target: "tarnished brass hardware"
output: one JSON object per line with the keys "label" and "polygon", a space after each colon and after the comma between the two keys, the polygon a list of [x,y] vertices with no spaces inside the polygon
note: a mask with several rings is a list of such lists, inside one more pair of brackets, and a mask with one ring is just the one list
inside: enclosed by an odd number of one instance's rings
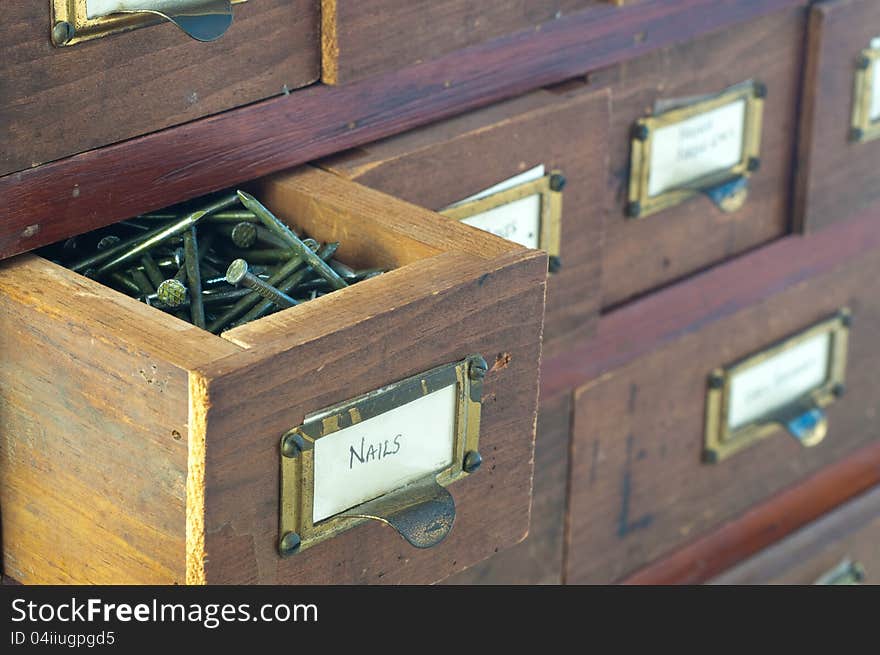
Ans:
{"label": "tarnished brass hardware", "polygon": [[815,585],[862,585],[866,577],[866,573],[862,564],[849,558],[844,558],[839,564],[816,580]]}
{"label": "tarnished brass hardware", "polygon": [[[843,394],[847,360],[848,343],[851,315],[849,309],[843,309],[836,315],[761,352],[746,358],[728,367],[715,370],[709,376],[706,405],[704,460],[710,463],[716,463],[755,443],[783,429],[805,447],[816,446],[828,435],[828,421],[824,409]],[[752,417],[734,424],[735,385],[750,373],[764,375],[773,370],[771,363],[778,365],[784,380],[767,382],[768,388],[783,389],[786,383],[793,384],[798,393],[779,406],[771,406]],[[818,368],[811,362],[785,361],[796,356],[804,348],[816,348],[822,350],[825,363]],[[807,375],[808,388],[801,390],[795,385],[796,375]],[[762,402],[760,384],[752,402]],[[803,356],[811,357],[817,353],[811,350]],[[817,370],[821,376],[810,377]]]}
{"label": "tarnished brass hardware", "polygon": [[[442,366],[308,416],[305,423],[282,436],[280,444],[281,479],[279,552],[283,557],[307,549],[369,520],[379,521],[393,528],[410,544],[419,548],[431,547],[443,540],[452,528],[455,517],[455,503],[445,488],[476,470],[481,460],[478,453],[483,378],[488,367],[480,355],[472,355],[462,361]],[[402,486],[388,490],[377,497],[323,519],[315,520],[316,459],[315,447],[321,440],[404,407],[411,403],[449,388],[454,390],[454,433],[450,463]],[[297,535],[297,547],[291,551],[289,535]],[[419,426],[407,426],[418,432]]]}
{"label": "tarnished brass hardware", "polygon": [[[764,102],[767,92],[766,86],[758,82],[748,82],[731,88],[715,96],[640,119],[633,127],[631,143],[631,164],[626,215],[631,218],[644,218],[681,203],[699,194],[705,194],[724,212],[738,211],[747,199],[747,179],[759,168]],[[739,102],[745,103],[742,130],[741,157],[733,166],[696,177],[654,194],[650,193],[653,151],[658,131],[724,108]]]}
{"label": "tarnished brass hardware", "polygon": [[[567,182],[561,170],[555,170],[539,179],[527,182],[482,198],[454,205],[439,212],[443,215],[458,221],[463,221],[496,208],[536,195],[541,198],[539,247],[558,262],[561,248],[562,194]],[[559,268],[558,263],[555,268]]]}
{"label": "tarnished brass hardware", "polygon": [[856,142],[866,142],[880,137],[880,115],[872,112],[878,92],[875,86],[880,80],[880,48],[870,48],[862,51],[857,60],[853,107],[853,114],[851,132],[851,139]]}
{"label": "tarnished brass hardware", "polygon": [[52,17],[51,40],[55,46],[70,46],[86,41],[157,24],[167,21],[175,25],[192,38],[201,41],[214,41],[227,31],[233,20],[232,5],[241,3],[247,0],[160,0],[52,0]]}

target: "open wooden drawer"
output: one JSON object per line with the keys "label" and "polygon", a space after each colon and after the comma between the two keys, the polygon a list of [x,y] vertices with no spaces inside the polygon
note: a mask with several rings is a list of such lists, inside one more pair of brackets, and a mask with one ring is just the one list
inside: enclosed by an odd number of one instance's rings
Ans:
{"label": "open wooden drawer", "polygon": [[[0,263],[0,499],[5,574],[25,583],[427,583],[437,581],[523,539],[528,530],[537,391],[547,256],[322,171],[306,168],[259,182],[252,187],[269,208],[319,240],[341,240],[340,259],[357,265],[393,268],[389,273],[215,336],[32,254]],[[349,520],[329,537],[284,558],[279,515],[283,436],[317,412],[446,365],[464,363],[467,374],[483,386],[478,448],[484,463],[473,475],[462,475],[463,452],[456,441],[450,468],[460,467],[448,489],[455,501],[455,523],[447,538],[430,549],[415,549],[379,521]],[[480,354],[488,363],[484,374],[469,356]],[[416,437],[428,420],[407,427]],[[455,424],[462,426],[461,403],[456,404]],[[307,484],[297,477],[301,495]]]}

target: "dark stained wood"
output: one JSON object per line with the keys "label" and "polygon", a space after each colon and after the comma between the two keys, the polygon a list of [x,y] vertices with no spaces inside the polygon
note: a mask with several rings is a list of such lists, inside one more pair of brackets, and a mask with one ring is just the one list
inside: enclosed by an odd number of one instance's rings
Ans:
{"label": "dark stained wood", "polygon": [[437,58],[441,55],[500,36],[528,29],[540,30],[544,23],[601,3],[595,0],[482,0],[475,2],[468,0],[322,0],[323,45],[322,78],[327,84],[341,84]]}
{"label": "dark stained wood", "polygon": [[257,0],[235,7],[233,24],[225,35],[213,43],[198,43],[168,23],[58,49],[50,43],[51,7],[50,1],[5,0],[0,38],[0,174],[9,173],[267,98],[314,82],[319,77],[318,8],[313,0]]}
{"label": "dark stained wood", "polygon": [[858,143],[850,141],[856,61],[862,50],[868,48],[872,39],[880,35],[880,4],[872,0],[837,0],[815,4],[811,10],[800,136],[798,146],[798,172],[795,199],[795,222],[804,231],[817,230],[852,216],[880,199],[880,187],[877,183],[877,169],[880,158],[880,140]]}
{"label": "dark stained wood", "polygon": [[483,584],[554,585],[561,584],[566,493],[567,489],[571,402],[570,395],[564,395],[542,402],[539,410],[536,436],[534,486],[530,529],[528,537],[520,544],[494,555],[486,561],[447,579],[443,583],[460,585]]}
{"label": "dark stained wood", "polygon": [[606,314],[600,320],[595,337],[560,355],[542,360],[541,397],[547,398],[579,386],[687,335],[698,326],[725,320],[749,305],[762,303],[788,285],[830,272],[847,260],[863,256],[866,252],[880,247],[880,207],[874,207],[846,224],[824,233],[807,236],[791,236],[759,249],[753,253],[693,277],[687,282],[677,284]]}
{"label": "dark stained wood", "polygon": [[[248,350],[201,368],[196,374],[205,381],[206,395],[205,576],[208,583],[428,583],[438,581],[522,540],[528,531],[543,301],[547,256],[451,221],[438,221],[434,213],[401,203],[412,216],[404,232],[411,238],[444,246],[442,254],[406,265],[381,277],[227,332],[226,337]],[[278,438],[311,412],[444,363],[460,360],[471,352],[484,353],[491,367],[485,381],[480,441],[484,462],[479,472],[449,487],[458,507],[455,528],[443,543],[429,550],[415,551],[390,529],[378,524],[365,524],[284,561],[277,556]],[[343,216],[354,206],[372,208],[361,215],[388,221],[389,198],[320,170],[266,184],[267,205],[290,208],[294,216],[310,205],[315,239],[326,239],[323,216]],[[436,235],[447,234],[448,247]]]}
{"label": "dark stained wood", "polygon": [[859,450],[840,461],[822,470],[722,526],[717,530],[690,543],[669,556],[652,563],[623,580],[627,584],[696,584],[704,582],[815,520],[856,496],[869,490],[880,482],[880,444],[875,443]]}
{"label": "dark stained wood", "polygon": [[605,217],[605,188],[603,177],[607,164],[608,91],[592,91],[581,83],[550,90],[544,90],[321,160],[320,165],[352,180],[437,211],[543,163],[548,174],[554,167],[563,171],[568,181],[564,191],[561,250],[562,269],[548,277],[548,293],[543,342],[545,354],[559,352],[566,346],[593,333],[599,310],[602,229]]}
{"label": "dark stained wood", "polygon": [[[789,229],[789,195],[806,15],[805,7],[793,7],[760,17],[746,24],[673,45],[591,75],[591,82],[597,85],[607,84],[612,92],[611,166],[608,178],[609,194],[614,198],[607,222],[603,261],[603,307],[608,308],[786,234]],[[764,111],[760,169],[750,180],[749,197],[744,207],[733,213],[722,212],[704,194],[638,221],[625,216],[628,189],[632,127],[638,118],[651,114],[657,101],[716,94],[730,86],[752,79],[761,81],[769,88]]]}
{"label": "dark stained wood", "polygon": [[[665,343],[662,335],[650,338],[656,348],[620,367],[609,371],[575,391],[566,571],[566,582],[609,582],[617,580],[700,535],[710,531],[803,478],[875,440],[880,409],[880,353],[876,348],[880,335],[880,297],[873,282],[880,263],[880,247],[840,261],[826,273],[763,280],[770,292],[766,297],[740,305],[725,316],[704,318],[701,309],[685,321],[690,324],[676,339]],[[847,305],[855,312],[847,376],[847,393],[827,409],[831,432],[816,448],[804,449],[782,431],[715,465],[701,463],[707,375],[714,369],[754,353],[825,318]],[[680,292],[696,299],[710,295],[713,281],[736,286],[740,261],[720,268],[717,274],[681,284]],[[873,225],[873,234],[880,234],[880,225]],[[806,248],[794,256],[809,256]],[[661,321],[656,328],[661,334],[665,329]]]}
{"label": "dark stained wood", "polygon": [[4,573],[24,583],[185,583],[185,482],[187,474],[188,369],[204,358],[224,356],[240,348],[33,255],[24,255],[0,264],[0,475],[0,498]]}
{"label": "dark stained wood", "polygon": [[796,0],[767,0],[758,4],[731,0],[648,0],[632,7],[603,7],[567,16],[539,32],[518,33],[385,76],[336,88],[317,86],[195,122],[0,178],[0,257],[9,256],[146,211],[214,191],[550,84],[677,42],[800,3]]}
{"label": "dark stained wood", "polygon": [[[349,246],[339,250],[365,264],[387,264],[398,268],[377,278],[215,336],[30,254],[0,264],[0,491],[4,573],[24,583],[57,582],[221,583],[226,582],[435,582],[524,539],[529,523],[540,351],[547,259],[545,253],[529,250],[320,170],[306,169],[265,182],[262,192],[269,206],[324,241],[346,232]],[[310,412],[478,351],[491,364],[485,380],[480,445],[484,467],[451,487],[459,512],[452,535],[439,548],[416,552],[385,526],[366,525],[285,561],[277,554],[279,437]]]}
{"label": "dark stained wood", "polygon": [[798,531],[779,543],[712,580],[712,584],[812,584],[846,559],[859,563],[865,571],[864,584],[880,584],[880,488],[875,488]]}

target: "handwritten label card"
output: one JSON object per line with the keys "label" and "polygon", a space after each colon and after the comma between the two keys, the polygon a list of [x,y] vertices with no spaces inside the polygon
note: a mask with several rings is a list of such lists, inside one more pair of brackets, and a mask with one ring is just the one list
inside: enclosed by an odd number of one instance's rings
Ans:
{"label": "handwritten label card", "polygon": [[[541,222],[541,194],[536,194],[492,209],[460,221],[526,247],[536,249],[540,247]],[[453,206],[480,199],[544,177],[546,168],[541,165],[507,180],[471,197],[465,199]]]}
{"label": "handwritten label card", "polygon": [[452,464],[456,430],[457,386],[453,384],[384,413],[318,439],[314,449],[314,488],[313,521],[317,522],[395,490]]}
{"label": "handwritten label card", "polygon": [[671,190],[686,187],[691,183],[705,176],[731,169],[741,161],[743,156],[746,112],[746,101],[741,99],[694,117],[657,129],[653,136],[648,190],[649,196],[654,197]]}
{"label": "handwritten label card", "polygon": [[809,339],[754,366],[737,373],[732,377],[729,399],[727,420],[729,429],[734,430],[783,408],[821,386],[828,380],[832,335],[826,332]]}

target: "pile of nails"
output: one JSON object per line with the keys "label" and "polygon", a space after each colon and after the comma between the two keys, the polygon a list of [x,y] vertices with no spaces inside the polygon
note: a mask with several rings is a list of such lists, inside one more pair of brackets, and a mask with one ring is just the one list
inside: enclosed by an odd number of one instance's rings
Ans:
{"label": "pile of nails", "polygon": [[320,244],[311,238],[302,238],[251,195],[242,190],[213,199],[198,208],[144,215],[47,247],[41,254],[63,266],[109,285],[148,304],[216,334],[380,274],[379,269],[355,270],[334,259],[339,243]]}

